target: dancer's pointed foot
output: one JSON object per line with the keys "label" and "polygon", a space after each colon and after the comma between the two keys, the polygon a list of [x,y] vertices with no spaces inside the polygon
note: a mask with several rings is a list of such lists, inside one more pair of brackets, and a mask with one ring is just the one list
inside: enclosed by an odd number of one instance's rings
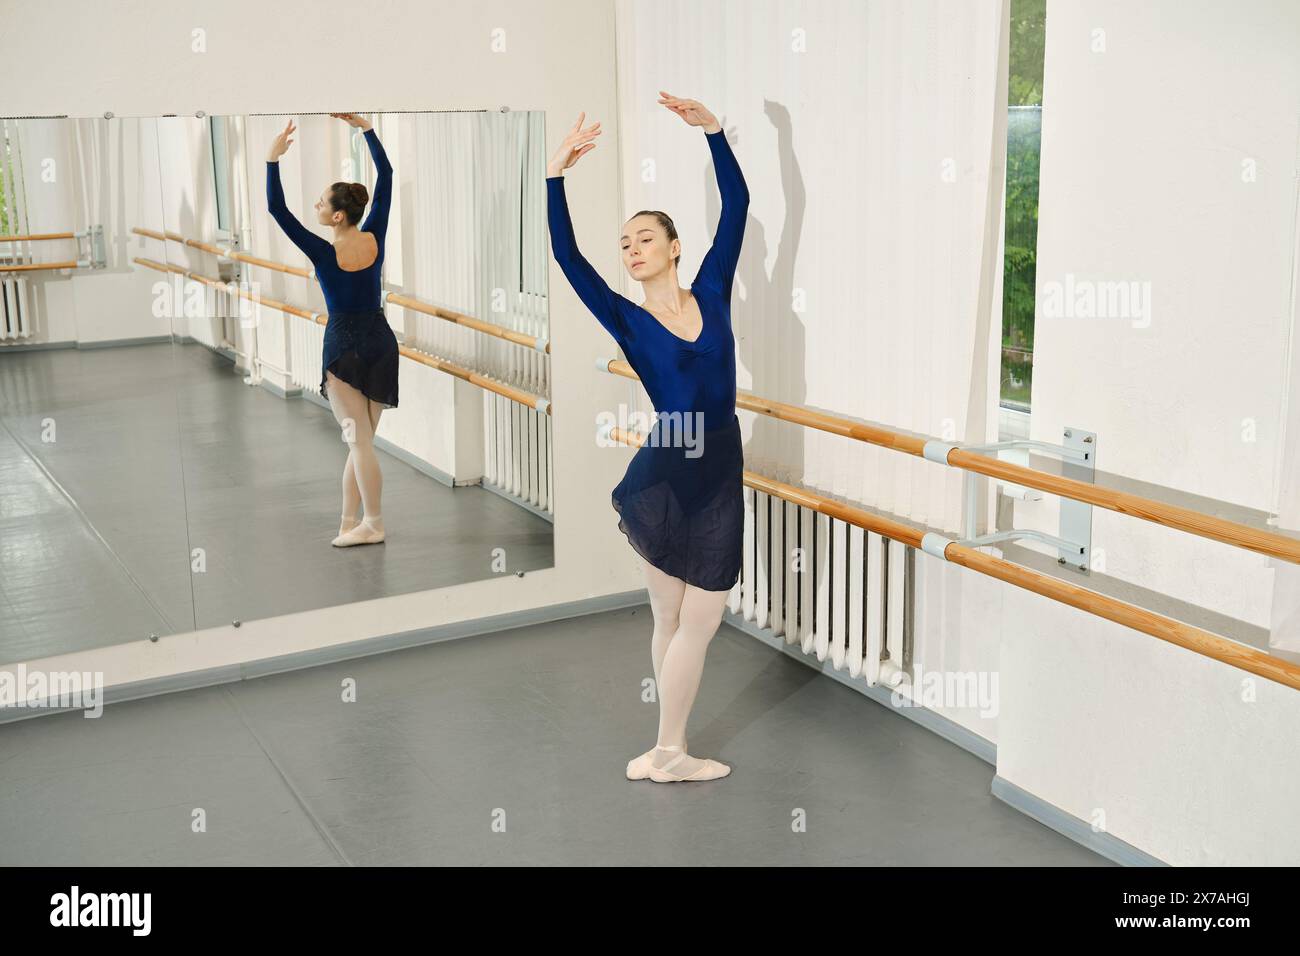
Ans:
{"label": "dancer's pointed foot", "polygon": [[333,540],[332,544],[337,547],[347,547],[359,545],[380,543],[386,539],[381,516],[376,516],[372,518],[366,515],[361,522],[351,529],[342,533]]}
{"label": "dancer's pointed foot", "polygon": [[714,760],[691,757],[679,746],[656,747],[652,757],[649,773],[649,778],[655,782],[664,783],[690,781],[703,781],[719,779],[729,775],[731,771],[731,767]]}

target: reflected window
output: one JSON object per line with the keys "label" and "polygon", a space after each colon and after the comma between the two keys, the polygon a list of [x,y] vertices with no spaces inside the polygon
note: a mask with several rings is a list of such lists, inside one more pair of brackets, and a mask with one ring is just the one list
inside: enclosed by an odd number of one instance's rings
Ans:
{"label": "reflected window", "polygon": [[229,177],[232,166],[229,160],[229,152],[226,131],[226,121],[225,117],[211,116],[209,120],[209,126],[217,227],[220,238],[230,240],[233,226],[230,196],[231,191]]}
{"label": "reflected window", "polygon": [[545,171],[546,156],[544,119],[541,113],[529,113],[521,136],[519,228],[519,291],[525,295],[547,296],[548,264],[545,256],[538,256],[532,239],[538,227],[532,211],[546,209]]}

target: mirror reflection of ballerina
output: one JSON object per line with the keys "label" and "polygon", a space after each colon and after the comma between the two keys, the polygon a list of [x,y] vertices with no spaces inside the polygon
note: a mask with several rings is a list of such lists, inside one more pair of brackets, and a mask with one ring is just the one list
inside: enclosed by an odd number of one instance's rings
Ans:
{"label": "mirror reflection of ballerina", "polygon": [[[350,450],[343,470],[343,502],[340,529],[332,544],[341,547],[383,542],[385,535],[381,509],[382,475],[373,442],[382,410],[398,405],[399,350],[397,341],[382,309],[381,276],[393,170],[370,122],[352,113],[330,114],[363,131],[377,171],[373,202],[367,220],[357,228],[369,197],[364,184],[336,182],[328,186],[314,205],[318,224],[333,227],[333,243],[306,229],[287,208],[279,174],[279,159],[287,150],[296,127],[292,120],[274,140],[267,157],[267,197],[270,214],[313,265],[327,305],[328,317],[324,335],[321,391],[327,398]],[[357,520],[358,507],[363,507],[363,518]]]}
{"label": "mirror reflection of ballerina", "polygon": [[707,648],[720,623],[725,602],[740,573],[743,535],[743,448],[736,408],[735,343],[731,329],[730,296],[746,223],[750,195],[726,134],[713,114],[698,102],[661,93],[660,104],[705,132],[723,204],[714,240],[689,290],[680,288],[677,271],[682,246],[672,220],[661,211],[640,211],[623,226],[620,242],[625,270],[642,285],[645,301],[641,307],[611,290],[578,250],[565,195],[563,171],[596,146],[600,123],[584,127],[581,113],[547,166],[548,216],[553,254],[578,296],[621,347],[640,378],[656,410],[656,424],[611,495],[620,528],[643,561],[654,622],[651,650],[660,708],[657,746],[628,763],[627,778],[669,782],[719,779],[731,769],[718,761],[691,757],[686,750],[686,726],[700,682]]}

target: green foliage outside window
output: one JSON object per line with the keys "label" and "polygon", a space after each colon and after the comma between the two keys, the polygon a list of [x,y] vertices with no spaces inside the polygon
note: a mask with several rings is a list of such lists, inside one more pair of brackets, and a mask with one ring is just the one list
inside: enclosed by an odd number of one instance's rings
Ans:
{"label": "green foliage outside window", "polygon": [[1028,408],[1032,369],[1043,71],[1045,31],[1045,0],[1012,0],[1006,181],[1006,209],[1003,308],[1001,398],[1005,404]]}

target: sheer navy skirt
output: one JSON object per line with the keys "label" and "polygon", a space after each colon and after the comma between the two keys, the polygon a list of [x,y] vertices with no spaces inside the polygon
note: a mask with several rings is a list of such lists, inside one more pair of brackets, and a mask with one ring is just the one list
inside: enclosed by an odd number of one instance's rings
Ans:
{"label": "sheer navy skirt", "polygon": [[332,371],[334,375],[385,407],[398,407],[399,350],[396,338],[381,308],[357,312],[334,312],[329,314],[324,335],[322,361],[321,395],[327,397],[325,371]]}
{"label": "sheer navy skirt", "polygon": [[675,429],[658,417],[650,436],[658,436],[662,444],[656,447],[649,437],[632,459],[623,478],[612,492],[612,504],[619,516],[618,526],[640,557],[658,569],[703,590],[729,591],[738,579],[741,567],[744,517],[743,480],[743,446],[739,422],[734,414],[730,425],[693,435],[691,448],[670,440]]}

